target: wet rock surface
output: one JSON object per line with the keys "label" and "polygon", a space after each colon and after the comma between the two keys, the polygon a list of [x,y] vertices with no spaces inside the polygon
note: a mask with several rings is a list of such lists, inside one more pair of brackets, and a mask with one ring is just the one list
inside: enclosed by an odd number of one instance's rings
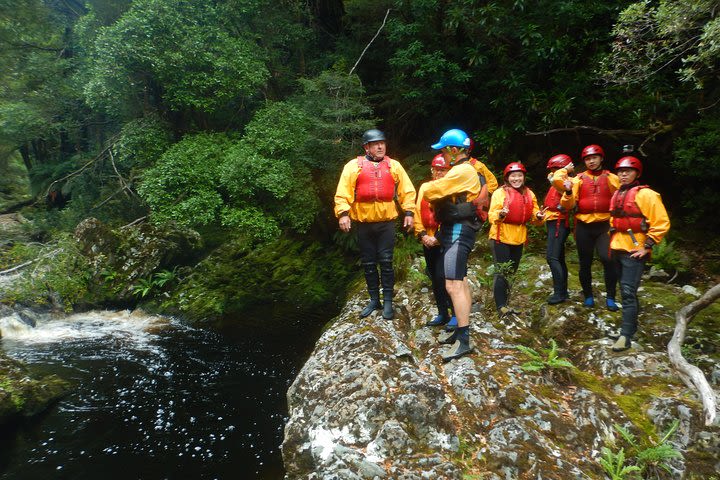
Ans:
{"label": "wet rock surface", "polygon": [[[701,405],[696,395],[685,387],[671,367],[662,343],[656,339],[672,331],[668,322],[655,324],[653,335],[641,336],[630,352],[612,353],[606,333],[619,324],[621,312],[584,309],[577,300],[556,306],[541,305],[547,293],[532,283],[543,275],[530,269],[526,291],[518,287],[515,297],[521,313],[501,322],[493,311],[486,287],[479,288],[484,266],[475,264],[471,276],[476,304],[471,315],[471,336],[476,352],[446,364],[440,359],[444,346],[436,342],[442,329],[424,326],[436,313],[425,282],[407,282],[396,287],[396,318],[385,321],[378,312],[360,320],[358,314],[366,301],[364,293],[353,296],[317,342],[316,348],[288,391],[289,416],[282,447],[287,479],[423,479],[606,478],[599,461],[603,447],[617,451],[623,443],[615,426],[624,426],[646,445],[653,445],[676,419],[681,423],[669,443],[683,454],[683,458],[667,462],[671,472],[661,471],[659,478],[708,478],[720,468],[720,428],[703,426]],[[551,337],[560,345],[559,355],[571,360],[577,369],[548,368],[536,373],[521,368],[530,358],[514,347],[521,344],[546,353]],[[657,307],[644,313],[658,319]],[[530,267],[542,270],[541,261]],[[629,454],[626,466],[635,460]]]}

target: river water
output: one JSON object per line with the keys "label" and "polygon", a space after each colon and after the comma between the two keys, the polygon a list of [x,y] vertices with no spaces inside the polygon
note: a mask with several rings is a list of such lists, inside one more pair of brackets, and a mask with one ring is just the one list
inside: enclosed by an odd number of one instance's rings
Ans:
{"label": "river water", "polygon": [[[318,314],[268,308],[252,313],[252,326],[238,327],[238,320],[216,328],[193,328],[177,320],[131,312],[95,312],[39,320],[34,329],[6,319],[0,347],[8,356],[23,361],[38,375],[54,373],[74,383],[72,392],[39,418],[21,424],[10,438],[0,438],[0,479],[163,479],[186,478],[281,479],[283,472],[280,450],[286,416],[286,391],[312,347],[322,325],[331,316],[332,308]],[[264,328],[263,318],[274,318],[275,328]]]}

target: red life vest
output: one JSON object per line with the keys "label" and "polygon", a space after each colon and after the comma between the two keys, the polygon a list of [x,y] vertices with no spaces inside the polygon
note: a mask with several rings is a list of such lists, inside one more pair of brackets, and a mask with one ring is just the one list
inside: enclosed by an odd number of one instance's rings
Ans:
{"label": "red life vest", "polygon": [[382,160],[378,162],[370,161],[365,157],[359,156],[357,160],[360,171],[356,181],[355,196],[355,202],[392,202],[395,194],[395,182],[392,176],[390,166],[390,160],[387,156]]}
{"label": "red life vest", "polygon": [[609,171],[604,170],[597,176],[587,174],[585,171],[578,176],[582,181],[580,188],[578,197],[577,212],[583,214],[599,212],[609,212],[612,195],[609,182]]}
{"label": "red life vest", "polygon": [[631,230],[635,233],[648,231],[648,227],[647,220],[640,210],[635,200],[637,193],[644,188],[648,188],[648,185],[638,185],[626,190],[619,190],[613,194],[611,205],[611,212],[613,228],[617,231],[624,232]]}
{"label": "red life vest", "polygon": [[506,195],[505,204],[508,208],[508,213],[504,219],[504,223],[520,225],[528,222],[532,218],[533,204],[529,188],[525,187],[523,193],[521,193],[513,187],[503,186]]}
{"label": "red life vest", "polygon": [[558,219],[563,219],[567,218],[567,211],[560,206],[560,202],[562,195],[556,188],[552,187],[548,190],[543,203],[546,208],[551,211],[559,213]]}
{"label": "red life vest", "polygon": [[434,211],[431,208],[430,204],[423,198],[421,201],[421,218],[422,224],[425,229],[437,229],[439,225],[435,217]]}
{"label": "red life vest", "polygon": [[488,217],[488,210],[490,202],[490,196],[487,185],[487,181],[484,175],[479,170],[477,164],[479,163],[477,159],[471,157],[468,163],[469,163],[476,169],[481,185],[481,191],[478,197],[472,201],[476,208],[476,214],[481,221],[486,221]]}

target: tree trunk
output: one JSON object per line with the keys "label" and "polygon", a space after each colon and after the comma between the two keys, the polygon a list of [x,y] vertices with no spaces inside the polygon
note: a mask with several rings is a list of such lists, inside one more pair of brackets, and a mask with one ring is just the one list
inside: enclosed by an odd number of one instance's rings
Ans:
{"label": "tree trunk", "polygon": [[718,404],[715,393],[702,372],[699,368],[689,363],[683,356],[681,352],[681,347],[684,340],[688,322],[701,310],[710,305],[720,297],[720,284],[717,284],[698,299],[679,310],[676,314],[676,325],[674,334],[668,345],[668,350],[670,361],[674,365],[683,381],[688,387],[696,389],[702,401],[705,419],[705,425],[709,426],[714,423],[717,414]]}

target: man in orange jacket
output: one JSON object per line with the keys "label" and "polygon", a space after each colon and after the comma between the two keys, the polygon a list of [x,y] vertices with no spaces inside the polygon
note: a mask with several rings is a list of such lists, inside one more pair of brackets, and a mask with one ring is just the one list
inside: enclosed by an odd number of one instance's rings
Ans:
{"label": "man in orange jacket", "polygon": [[[365,132],[362,139],[365,155],[350,160],[345,166],[339,180],[335,196],[335,212],[340,230],[346,233],[351,231],[353,222],[356,226],[361,258],[370,299],[368,305],[361,311],[360,316],[364,317],[381,308],[379,294],[381,281],[383,292],[383,318],[392,319],[394,315],[392,302],[394,286],[393,255],[395,236],[395,220],[398,216],[395,200],[396,193],[404,213],[403,226],[408,231],[413,228],[416,192],[409,177],[400,163],[386,155],[386,138],[382,130],[372,129]],[[380,277],[377,269],[380,265]]]}
{"label": "man in orange jacket", "polygon": [[633,156],[627,156],[618,160],[615,167],[620,181],[620,189],[614,195],[611,202],[611,237],[610,245],[613,261],[619,274],[623,311],[620,335],[611,350],[618,352],[630,349],[632,339],[636,332],[639,309],[637,294],[646,261],[650,256],[653,248],[669,231],[670,221],[660,195],[645,185],[640,185],[638,178],[642,175],[643,167],[639,159]]}
{"label": "man in orange jacket", "polygon": [[[616,175],[603,168],[604,150],[598,145],[588,145],[582,151],[582,159],[587,169],[572,179],[564,180],[566,190],[561,199],[561,206],[568,211],[575,208],[575,237],[579,262],[579,278],[584,297],[584,305],[591,309],[595,304],[593,294],[591,268],[595,251],[603,266],[606,295],[606,308],[611,311],[617,311],[618,307],[615,301],[617,284],[617,276],[612,262],[609,256],[609,235],[610,201],[614,192],[619,189],[619,181]],[[562,169],[555,173],[561,174]]]}

